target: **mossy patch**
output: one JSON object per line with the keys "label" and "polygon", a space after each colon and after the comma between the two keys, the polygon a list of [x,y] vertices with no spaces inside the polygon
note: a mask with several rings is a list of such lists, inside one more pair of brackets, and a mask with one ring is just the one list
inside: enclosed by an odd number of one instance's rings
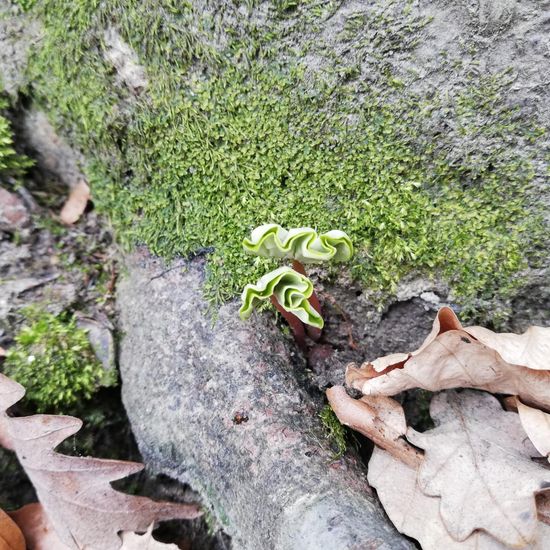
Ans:
{"label": "mossy patch", "polygon": [[347,449],[347,436],[346,429],[340,422],[330,405],[326,405],[319,414],[323,426],[326,432],[326,438],[333,449],[335,454],[333,458],[337,459],[341,458],[345,453]]}
{"label": "mossy patch", "polygon": [[[390,292],[404,274],[412,270],[443,276],[464,305],[512,294],[540,233],[536,215],[527,214],[527,190],[533,177],[532,160],[519,153],[518,141],[536,139],[536,133],[519,122],[513,110],[506,108],[499,92],[506,87],[502,75],[474,80],[444,108],[460,133],[488,137],[495,146],[486,151],[465,153],[454,163],[450,152],[439,148],[436,137],[423,135],[419,118],[427,120],[448,100],[435,94],[429,100],[401,91],[402,85],[382,68],[386,92],[363,85],[360,96],[348,69],[327,79],[307,73],[290,48],[279,52],[276,43],[290,32],[286,16],[290,11],[296,20],[319,26],[320,11],[309,3],[275,3],[269,24],[260,24],[237,4],[220,4],[219,12],[185,3],[152,1],[145,8],[140,3],[118,0],[112,2],[49,0],[34,9],[45,25],[45,39],[31,60],[32,95],[48,109],[54,120],[92,158],[87,170],[97,206],[109,215],[122,242],[147,244],[153,252],[168,257],[206,251],[210,252],[209,298],[219,301],[233,296],[272,264],[246,256],[240,242],[258,224],[274,222],[286,226],[311,226],[322,232],[336,227],[349,233],[358,252],[349,268],[372,291]],[[103,29],[114,24],[137,53],[147,75],[150,87],[138,98],[129,98],[129,92],[117,83],[115,70],[104,61]],[[361,23],[347,23],[346,37]],[[397,41],[396,33],[389,33],[387,41]],[[427,23],[419,20],[411,33]],[[414,35],[406,43],[414,45]]]}
{"label": "mossy patch", "polygon": [[0,95],[0,175],[1,181],[17,181],[32,164],[31,160],[24,156],[17,153],[14,147],[12,130],[8,119],[2,115],[2,111],[8,108],[8,101]]}
{"label": "mossy patch", "polygon": [[4,373],[24,386],[26,390],[26,399],[33,403],[38,412],[59,412],[67,414],[81,409],[82,402],[89,399],[102,386],[109,386],[116,383],[116,374],[105,371],[93,352],[84,330],[77,328],[75,319],[64,315],[56,316],[33,308],[26,311],[27,321],[15,338],[15,344],[8,351],[3,369]]}

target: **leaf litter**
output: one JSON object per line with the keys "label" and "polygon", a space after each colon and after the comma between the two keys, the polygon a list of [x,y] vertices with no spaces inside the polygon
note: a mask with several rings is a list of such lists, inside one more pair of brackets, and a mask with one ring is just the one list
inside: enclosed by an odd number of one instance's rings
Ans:
{"label": "leaf litter", "polygon": [[[411,352],[390,354],[359,366],[351,364],[346,371],[346,383],[364,394],[359,400],[350,397],[343,386],[327,389],[328,399],[340,421],[370,438],[377,445],[369,462],[368,480],[377,492],[388,515],[399,531],[418,540],[424,549],[488,549],[522,548],[542,550],[550,547],[550,468],[548,464],[550,443],[550,328],[531,327],[523,334],[500,334],[481,327],[463,327],[451,308],[442,308],[435,319],[432,330],[420,348]],[[389,397],[411,388],[422,388],[437,393],[432,400],[429,410],[436,427],[425,432],[419,432],[406,425],[404,413],[399,403]],[[504,400],[507,410],[491,393],[509,395]]]}
{"label": "leaf litter", "polygon": [[[74,417],[58,415],[35,415],[23,417],[9,417],[6,410],[24,396],[24,390],[22,386],[0,373],[0,440],[16,453],[19,461],[35,487],[40,503],[24,507],[11,515],[25,534],[31,548],[46,550],[78,549],[101,550],[121,549],[122,543],[119,532],[147,532],[151,525],[158,521],[173,519],[193,519],[201,515],[198,505],[154,501],[146,497],[130,495],[115,490],[110,483],[139,471],[143,468],[142,464],[124,461],[62,455],[54,450],[57,446],[80,429],[82,422]],[[142,547],[134,540],[132,548],[156,548],[146,537],[141,539]]]}

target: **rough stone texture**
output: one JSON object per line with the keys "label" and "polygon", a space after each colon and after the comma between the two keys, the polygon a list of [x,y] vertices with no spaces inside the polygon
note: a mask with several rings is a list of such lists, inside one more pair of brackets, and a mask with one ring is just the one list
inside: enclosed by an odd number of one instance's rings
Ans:
{"label": "rough stone texture", "polygon": [[22,199],[15,194],[10,192],[5,189],[0,187],[0,231],[6,231],[11,232],[16,231],[20,231],[26,227],[29,223],[29,213]]}
{"label": "rough stone texture", "polygon": [[32,45],[39,39],[40,25],[20,12],[18,8],[9,2],[1,2],[0,7],[0,82],[2,89],[14,96],[22,86],[26,84],[25,71],[29,51]]}
{"label": "rough stone texture", "polygon": [[84,161],[83,156],[73,148],[68,145],[55,131],[49,122],[45,113],[35,110],[24,112],[20,122],[22,137],[26,146],[32,153],[43,176],[49,176],[60,181],[70,189],[81,181],[86,179],[80,168]]}
{"label": "rough stone texture", "polygon": [[107,61],[113,65],[117,71],[118,76],[121,82],[126,85],[136,96],[147,87],[147,77],[144,69],[139,63],[136,53],[124,42],[122,38],[114,28],[108,28],[104,34],[106,49],[104,54]]}
{"label": "rough stone texture", "polygon": [[118,298],[123,336],[120,352],[120,362],[124,402],[141,451],[148,466],[190,485],[212,505],[215,514],[233,540],[234,547],[249,549],[314,549],[413,548],[411,544],[399,536],[388,523],[353,457],[333,462],[317,414],[320,409],[320,398],[306,392],[304,365],[291,343],[282,336],[269,315],[257,315],[246,324],[239,320],[235,302],[223,306],[214,320],[208,315],[201,288],[204,277],[204,262],[200,257],[173,270],[152,257],[144,249],[127,259],[128,275],[119,283]]}

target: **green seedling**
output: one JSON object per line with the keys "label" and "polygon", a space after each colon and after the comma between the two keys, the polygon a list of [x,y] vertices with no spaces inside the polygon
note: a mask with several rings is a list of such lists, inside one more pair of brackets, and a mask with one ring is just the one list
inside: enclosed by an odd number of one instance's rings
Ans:
{"label": "green seedling", "polygon": [[276,224],[264,224],[253,230],[250,239],[245,238],[243,242],[244,249],[248,252],[262,257],[289,258],[304,263],[320,263],[331,260],[342,262],[348,261],[353,256],[353,247],[350,239],[346,233],[338,230],[334,230],[318,235],[314,229],[308,228],[295,228],[287,230]]}
{"label": "green seedling", "polygon": [[265,224],[253,230],[250,237],[244,239],[243,246],[246,251],[257,256],[292,259],[292,268],[286,266],[277,269],[261,277],[256,284],[247,284],[242,294],[242,304],[240,315],[244,321],[249,318],[253,309],[259,302],[269,299],[287,321],[292,329],[296,340],[302,349],[306,349],[305,332],[314,340],[319,340],[324,325],[321,306],[312,284],[305,272],[304,263],[320,263],[331,260],[340,262],[349,260],[353,254],[353,246],[347,234],[342,231],[334,230],[319,235],[313,228],[295,228],[287,230],[276,224]]}

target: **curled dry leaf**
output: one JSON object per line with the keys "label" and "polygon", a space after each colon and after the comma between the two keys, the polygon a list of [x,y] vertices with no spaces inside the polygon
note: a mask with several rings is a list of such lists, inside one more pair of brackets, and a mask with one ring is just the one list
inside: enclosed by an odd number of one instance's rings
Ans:
{"label": "curled dry leaf", "polygon": [[527,406],[516,399],[517,412],[522,425],[529,438],[539,453],[544,456],[550,458],[550,414],[544,412],[538,409]]}
{"label": "curled dry leaf", "polygon": [[68,198],[64,204],[60,213],[60,218],[63,224],[71,225],[77,222],[85,210],[91,195],[88,184],[84,180],[80,180],[71,190]]}
{"label": "curled dry leaf", "polygon": [[21,399],[24,395],[25,391],[21,385],[0,374],[0,445],[5,448],[10,450],[14,450],[13,441],[9,429],[9,418],[6,412],[10,407]]}
{"label": "curled dry leaf", "polygon": [[0,550],[25,550],[26,546],[24,537],[21,531],[17,525],[4,511],[0,509]]}
{"label": "curled dry leaf", "polygon": [[7,423],[9,437],[19,460],[33,484],[45,513],[62,542],[70,548],[80,548],[89,547],[95,550],[109,550],[121,547],[118,531],[145,531],[152,522],[178,518],[192,519],[200,515],[198,507],[192,504],[181,504],[153,501],[147,498],[120,493],[111,487],[110,483],[139,471],[144,467],[140,464],[122,461],[70,456],[63,455],[54,451],[55,447],[79,430],[82,424],[79,419],[66,416],[39,415],[17,418],[8,418],[4,409],[13,404],[7,396],[20,398],[23,390],[19,384],[0,374],[0,397],[5,408],[1,410]]}
{"label": "curled dry leaf", "polygon": [[350,397],[343,386],[336,386],[327,390],[327,396],[330,404],[340,422],[363,434],[381,447],[387,450],[407,464],[415,468],[419,465],[422,459],[422,454],[403,439],[407,429],[405,416],[401,405],[394,400],[385,396],[367,397],[357,400]]}
{"label": "curled dry leaf", "polygon": [[497,399],[487,393],[465,392],[445,392],[434,397],[429,410],[438,427],[421,434],[410,428],[406,438],[425,451],[424,460],[418,471],[418,484],[425,495],[441,497],[440,516],[449,534],[457,541],[463,541],[480,528],[508,546],[521,548],[536,542],[539,530],[535,497],[535,492],[545,487],[550,480],[550,470],[530,459],[538,453],[525,436],[517,414],[503,411]]}
{"label": "curled dry leaf", "polygon": [[[462,542],[454,540],[449,534],[441,518],[439,511],[441,498],[424,495],[417,481],[417,470],[403,463],[384,450],[376,448],[369,462],[368,481],[376,490],[386,512],[398,531],[417,540],[424,550],[502,550],[509,548],[483,531],[475,531]],[[550,526],[538,522],[536,542],[523,547],[526,550],[544,550],[550,547]]]}
{"label": "curled dry leaf", "polygon": [[[393,354],[364,365],[360,368],[351,365],[346,372],[346,382],[366,395],[394,395],[404,390],[418,387],[432,391],[462,387],[475,388],[497,393],[505,393],[517,395],[524,401],[545,408],[550,408],[550,371],[531,368],[506,362],[498,352],[479,341],[471,335],[469,327],[462,329],[458,320],[450,308],[443,308],[438,314],[431,333],[421,347],[404,358],[404,354]],[[528,354],[524,349],[523,356],[538,357],[538,352],[533,351]],[[531,338],[530,342],[540,341]]]}
{"label": "curled dry leaf", "polygon": [[473,326],[465,329],[469,334],[485,345],[497,351],[504,361],[512,364],[524,366],[531,369],[540,370],[550,370],[550,327],[544,327],[532,326],[528,328],[526,332],[520,335],[512,333],[496,333],[483,327],[477,326]]}

